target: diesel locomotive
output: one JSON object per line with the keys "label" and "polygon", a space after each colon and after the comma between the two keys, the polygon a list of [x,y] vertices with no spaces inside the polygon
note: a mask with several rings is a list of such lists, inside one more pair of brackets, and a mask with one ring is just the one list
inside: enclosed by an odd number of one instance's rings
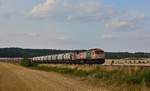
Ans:
{"label": "diesel locomotive", "polygon": [[78,52],[72,52],[60,54],[51,55],[43,56],[34,57],[30,58],[31,62],[36,63],[44,63],[51,64],[49,63],[60,64],[103,64],[105,61],[105,54],[103,50],[98,48],[94,48],[96,49],[90,49],[86,51]]}

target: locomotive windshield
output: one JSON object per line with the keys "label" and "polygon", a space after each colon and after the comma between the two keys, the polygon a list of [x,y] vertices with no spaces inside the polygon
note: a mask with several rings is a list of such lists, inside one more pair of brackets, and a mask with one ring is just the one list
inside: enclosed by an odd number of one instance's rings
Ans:
{"label": "locomotive windshield", "polygon": [[96,50],[95,53],[96,54],[101,54],[105,52],[101,51]]}

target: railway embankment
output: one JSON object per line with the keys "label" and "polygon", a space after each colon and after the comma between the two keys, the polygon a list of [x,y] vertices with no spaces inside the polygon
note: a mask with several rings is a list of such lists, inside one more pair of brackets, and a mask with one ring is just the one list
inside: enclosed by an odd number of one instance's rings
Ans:
{"label": "railway embankment", "polygon": [[94,65],[67,65],[61,64],[63,65],[47,64],[42,64],[40,65],[35,66],[37,67],[33,67],[34,69],[39,70],[50,72],[55,72],[63,74],[74,78],[78,78],[81,79],[86,82],[98,87],[98,86],[102,86],[106,88],[110,89],[114,91],[150,91],[150,69],[141,67],[115,67],[109,66],[111,67],[106,66]]}

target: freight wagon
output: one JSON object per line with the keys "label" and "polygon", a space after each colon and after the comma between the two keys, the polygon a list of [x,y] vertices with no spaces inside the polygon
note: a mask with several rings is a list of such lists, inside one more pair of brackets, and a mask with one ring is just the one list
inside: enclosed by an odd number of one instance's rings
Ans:
{"label": "freight wagon", "polygon": [[20,61],[24,58],[0,58],[0,62],[13,63],[20,63]]}

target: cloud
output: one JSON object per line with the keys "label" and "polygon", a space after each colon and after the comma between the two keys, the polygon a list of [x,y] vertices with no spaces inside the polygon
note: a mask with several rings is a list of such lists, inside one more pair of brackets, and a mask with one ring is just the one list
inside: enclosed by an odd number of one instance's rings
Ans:
{"label": "cloud", "polygon": [[94,20],[94,21],[99,19],[101,16],[101,6],[99,1],[95,0],[91,1],[82,2],[78,4],[74,5],[70,5],[70,3],[66,4],[65,7],[67,11],[68,9],[68,13],[67,20],[73,21],[71,20],[78,20],[89,21],[90,19],[90,21]]}
{"label": "cloud", "polygon": [[18,43],[23,43],[23,41],[10,40],[6,38],[1,38],[0,41],[1,44],[5,44]]}
{"label": "cloud", "polygon": [[38,18],[47,19],[49,18],[54,19],[61,19],[67,21],[75,21],[86,22],[91,21],[89,22],[94,21],[100,21],[107,17],[108,16],[112,15],[113,11],[113,9],[109,7],[106,7],[102,5],[101,4],[100,0],[83,0],[79,1],[69,0],[46,0],[46,1],[39,4],[33,7],[31,11],[29,13],[30,16]]}
{"label": "cloud", "polygon": [[29,14],[36,17],[47,17],[49,12],[53,11],[57,2],[55,1],[57,0],[46,0],[43,4],[43,2],[33,7],[33,9],[31,10]]}
{"label": "cloud", "polygon": [[0,43],[10,43],[10,41],[6,40],[2,40],[1,38]]}
{"label": "cloud", "polygon": [[4,13],[0,13],[0,18],[7,20],[14,19],[15,17],[19,18],[21,14],[20,14],[17,12],[2,12]]}
{"label": "cloud", "polygon": [[118,29],[129,28],[130,26],[130,28],[134,26],[134,23],[130,21],[116,20],[115,19],[110,21],[106,24],[107,29],[108,28],[113,29]]}
{"label": "cloud", "polygon": [[122,30],[127,29],[135,29],[139,23],[143,21],[145,19],[145,15],[143,14],[137,14],[139,15],[132,16],[128,15],[128,16],[119,17],[109,20],[105,25],[106,27],[112,30],[119,30],[124,29]]}
{"label": "cloud", "polygon": [[117,38],[117,36],[110,34],[102,34],[101,37],[101,39],[108,39]]}
{"label": "cloud", "polygon": [[0,1],[0,8],[2,4],[1,0]]}

